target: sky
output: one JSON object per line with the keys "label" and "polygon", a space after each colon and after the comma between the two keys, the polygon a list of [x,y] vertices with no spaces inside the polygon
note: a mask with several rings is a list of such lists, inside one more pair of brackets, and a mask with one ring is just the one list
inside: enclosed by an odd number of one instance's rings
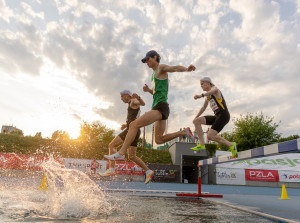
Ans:
{"label": "sky", "polygon": [[[248,113],[259,114],[274,118],[274,122],[279,124],[277,131],[284,137],[300,133],[300,0],[283,0],[279,1],[261,0],[151,0],[147,1],[137,0],[94,0],[88,1],[36,0],[16,1],[0,0],[0,125],[12,125],[22,130],[25,135],[34,135],[41,131],[43,137],[50,137],[55,130],[62,130],[68,132],[71,138],[77,138],[82,122],[100,122],[118,133],[121,124],[126,122],[127,106],[120,99],[120,91],[127,89],[140,95],[146,101],[146,106],[142,107],[142,114],[151,109],[152,95],[144,92],[142,88],[144,84],[150,85],[152,70],[140,61],[148,51],[154,49],[161,55],[161,64],[188,66],[192,63],[197,68],[194,73],[169,73],[169,94],[170,114],[168,124],[168,132],[176,131],[180,128],[189,126],[194,129],[192,121],[202,106],[204,100],[194,100],[193,95],[202,93],[199,83],[200,77],[209,76],[217,87],[222,91],[231,115],[231,121],[222,131],[230,131],[234,128],[233,120]],[[204,115],[214,114],[208,107]]]}

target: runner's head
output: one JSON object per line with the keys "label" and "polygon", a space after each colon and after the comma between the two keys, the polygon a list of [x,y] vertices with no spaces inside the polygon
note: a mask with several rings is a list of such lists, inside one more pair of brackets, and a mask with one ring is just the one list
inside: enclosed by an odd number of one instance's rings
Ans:
{"label": "runner's head", "polygon": [[212,78],[206,77],[204,77],[200,79],[200,84],[202,88],[204,91],[209,90],[210,90],[211,87],[215,85],[213,83],[211,79]]}
{"label": "runner's head", "polygon": [[120,92],[121,98],[121,99],[124,103],[128,103],[130,100],[132,96],[132,92],[128,90],[124,90]]}
{"label": "runner's head", "polygon": [[150,67],[152,67],[152,64],[155,63],[160,63],[160,59],[161,59],[160,55],[154,50],[149,50],[151,51],[147,52],[146,56],[141,60],[143,63],[148,63],[146,64]]}

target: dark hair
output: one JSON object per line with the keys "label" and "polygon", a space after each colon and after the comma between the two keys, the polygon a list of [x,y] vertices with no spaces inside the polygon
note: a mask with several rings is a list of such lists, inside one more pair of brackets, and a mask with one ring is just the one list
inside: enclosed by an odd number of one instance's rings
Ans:
{"label": "dark hair", "polygon": [[[160,62],[160,60],[161,58],[159,54],[156,56],[156,60],[159,64]],[[154,59],[154,56],[153,57]]]}

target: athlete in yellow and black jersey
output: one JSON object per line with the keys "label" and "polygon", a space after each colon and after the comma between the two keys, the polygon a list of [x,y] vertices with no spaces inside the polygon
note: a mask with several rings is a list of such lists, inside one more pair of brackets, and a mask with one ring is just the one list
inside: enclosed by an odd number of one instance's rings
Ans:
{"label": "athlete in yellow and black jersey", "polygon": [[[200,84],[202,88],[205,92],[200,95],[195,95],[194,98],[196,100],[201,98],[205,98],[205,102],[193,121],[199,138],[199,144],[195,147],[190,149],[194,150],[205,149],[202,125],[211,125],[211,127],[207,133],[207,139],[226,145],[230,148],[233,157],[237,155],[236,143],[230,142],[218,135],[218,134],[230,120],[230,115],[224,98],[220,90],[214,85],[209,77],[205,77],[200,80]],[[215,115],[201,116],[208,106],[208,102]]]}

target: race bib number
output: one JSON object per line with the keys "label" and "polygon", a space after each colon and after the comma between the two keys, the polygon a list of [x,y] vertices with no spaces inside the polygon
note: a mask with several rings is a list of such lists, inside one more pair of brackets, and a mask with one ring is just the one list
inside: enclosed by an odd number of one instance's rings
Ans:
{"label": "race bib number", "polygon": [[216,102],[214,101],[216,100],[211,99],[210,102],[210,106],[213,111],[216,111],[218,108],[218,106]]}

